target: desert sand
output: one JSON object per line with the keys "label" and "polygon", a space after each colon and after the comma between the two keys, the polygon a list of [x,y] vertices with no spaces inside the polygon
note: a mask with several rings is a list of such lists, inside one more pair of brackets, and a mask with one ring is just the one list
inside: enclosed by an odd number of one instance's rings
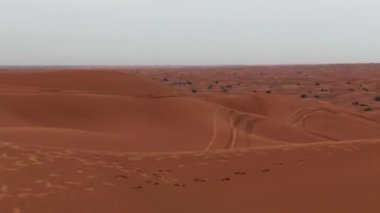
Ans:
{"label": "desert sand", "polygon": [[58,68],[1,68],[0,74],[0,212],[18,213],[65,212],[97,213],[110,212],[166,212],[215,212],[222,213],[269,212],[380,212],[380,102],[374,99],[380,95],[380,65],[376,64],[336,65],[193,67],[171,67],[89,68],[68,67]]}

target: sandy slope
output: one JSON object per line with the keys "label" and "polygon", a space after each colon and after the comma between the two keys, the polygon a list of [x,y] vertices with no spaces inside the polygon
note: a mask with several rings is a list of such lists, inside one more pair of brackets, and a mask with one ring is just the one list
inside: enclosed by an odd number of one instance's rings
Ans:
{"label": "sandy slope", "polygon": [[221,94],[212,92],[191,95],[181,93],[174,89],[142,75],[111,70],[86,71],[82,70],[58,71],[52,72],[32,72],[0,73],[0,183],[0,212],[254,212],[376,212],[380,210],[378,203],[379,191],[379,165],[380,124],[375,115],[317,100],[301,99],[296,96],[277,94],[251,94],[246,92]]}
{"label": "sandy slope", "polygon": [[34,213],[47,212],[100,212],[255,212],[376,212],[380,211],[378,200],[380,193],[380,186],[378,182],[380,177],[379,164],[380,140],[375,141],[340,142],[319,143],[306,146],[284,146],[261,149],[242,150],[230,152],[151,154],[133,154],[94,152],[87,152],[69,149],[52,149],[14,145],[10,143],[1,143],[1,162],[0,205],[3,212],[13,212],[17,211]]}

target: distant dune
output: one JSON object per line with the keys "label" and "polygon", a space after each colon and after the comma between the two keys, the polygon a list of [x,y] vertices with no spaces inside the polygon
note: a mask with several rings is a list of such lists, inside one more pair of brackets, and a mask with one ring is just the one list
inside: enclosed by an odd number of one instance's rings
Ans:
{"label": "distant dune", "polygon": [[[76,69],[62,70],[37,70],[0,72],[0,210],[7,212],[229,212],[380,212],[379,198],[380,124],[377,112],[367,112],[345,104],[348,100],[351,90],[339,90],[337,82],[330,83],[322,78],[302,80],[297,72],[284,70],[285,74],[262,77],[265,81],[258,84],[245,82],[238,68],[222,68],[201,74],[193,70],[186,72],[143,70],[94,70]],[[333,94],[325,98],[313,98],[321,88],[332,89],[345,98],[341,105],[329,100]],[[346,80],[344,87],[360,84],[359,88],[368,87],[372,93],[379,92],[374,84],[363,81]],[[292,83],[313,84],[304,90],[312,90],[306,98],[300,98],[298,85],[289,86],[289,79],[293,76]],[[248,80],[250,75],[261,76],[242,70]],[[374,76],[369,82],[379,78],[370,71],[367,77]],[[230,82],[223,80],[225,76],[229,76]],[[271,75],[263,71],[262,76]],[[307,74],[314,76],[316,71]]]}

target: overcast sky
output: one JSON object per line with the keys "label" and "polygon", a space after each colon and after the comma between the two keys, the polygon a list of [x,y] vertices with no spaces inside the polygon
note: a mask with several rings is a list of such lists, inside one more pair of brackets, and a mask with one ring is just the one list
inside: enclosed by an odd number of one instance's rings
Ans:
{"label": "overcast sky", "polygon": [[374,0],[0,0],[0,65],[181,65],[252,64],[333,63],[380,62],[380,0]]}

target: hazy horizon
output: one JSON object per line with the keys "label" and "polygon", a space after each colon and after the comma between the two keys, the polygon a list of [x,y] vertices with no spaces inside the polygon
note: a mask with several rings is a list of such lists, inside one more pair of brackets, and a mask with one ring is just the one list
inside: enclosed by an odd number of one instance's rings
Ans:
{"label": "hazy horizon", "polygon": [[367,63],[380,62],[380,27],[377,23],[380,18],[378,10],[380,2],[372,0],[355,1],[351,0],[323,0],[319,1],[291,0],[286,1],[274,0],[259,0],[255,1],[243,0],[214,0],[202,1],[196,0],[183,2],[171,0],[161,0],[159,3],[153,0],[126,1],[116,0],[83,0],[79,1],[69,0],[1,0],[0,5],[0,66],[73,66],[92,65],[113,66],[160,65],[164,66],[201,65],[265,65],[274,64],[283,65],[306,64]]}

